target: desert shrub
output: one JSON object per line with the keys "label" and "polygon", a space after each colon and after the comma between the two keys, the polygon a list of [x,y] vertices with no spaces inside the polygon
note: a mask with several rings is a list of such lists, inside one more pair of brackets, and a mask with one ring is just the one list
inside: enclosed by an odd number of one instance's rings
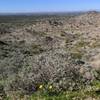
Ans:
{"label": "desert shrub", "polygon": [[65,41],[67,45],[73,41],[68,38],[66,38],[66,41]]}
{"label": "desert shrub", "polygon": [[100,45],[99,40],[95,40],[94,44],[93,42],[92,45],[89,47],[93,48],[97,48],[98,47],[99,49]]}
{"label": "desert shrub", "polygon": [[[66,52],[60,50],[58,51],[50,51],[47,53],[42,53],[36,56],[33,59],[29,57],[26,62],[30,62],[30,66],[26,66],[26,65],[22,67],[22,68],[18,73],[19,77],[14,77],[14,80],[7,84],[11,84],[12,90],[14,89],[15,90],[20,89],[24,91],[29,93],[33,92],[32,88],[34,87],[36,90],[37,92],[37,86],[38,88],[40,84],[47,84],[45,85],[51,84],[57,91],[76,90],[85,87],[85,86],[90,84],[94,77],[90,68],[86,68],[87,70],[82,74],[79,72],[80,66],[73,63],[73,60],[69,59],[68,61],[67,56],[68,56]],[[90,76],[89,80],[85,75],[88,72]]]}
{"label": "desert shrub", "polygon": [[0,34],[10,33],[11,31],[11,29],[9,28],[12,28],[8,25],[4,24],[0,24]]}
{"label": "desert shrub", "polygon": [[76,43],[75,45],[78,49],[79,48],[83,47],[88,46],[88,42],[86,42],[86,41],[81,39],[81,40]]}
{"label": "desert shrub", "polygon": [[34,44],[32,46],[32,53],[35,54],[39,54],[45,51],[44,50],[41,46],[42,45],[38,45]]}
{"label": "desert shrub", "polygon": [[6,98],[6,94],[4,88],[4,87],[1,83],[0,86],[0,99],[2,99],[2,100]]}
{"label": "desert shrub", "polygon": [[82,59],[83,55],[81,52],[72,52],[71,55],[73,59]]}
{"label": "desert shrub", "polygon": [[53,26],[58,26],[58,25],[62,26],[63,24],[60,20],[56,19],[51,19],[53,20],[48,20],[49,24]]}

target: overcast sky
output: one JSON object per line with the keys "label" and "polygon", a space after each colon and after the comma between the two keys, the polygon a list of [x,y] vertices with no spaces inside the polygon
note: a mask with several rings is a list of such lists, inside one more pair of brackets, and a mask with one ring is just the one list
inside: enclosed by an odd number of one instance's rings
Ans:
{"label": "overcast sky", "polygon": [[100,10],[100,0],[0,0],[0,12],[15,12],[13,13],[18,12],[59,12],[63,11],[61,12],[68,11],[80,11],[95,10]]}

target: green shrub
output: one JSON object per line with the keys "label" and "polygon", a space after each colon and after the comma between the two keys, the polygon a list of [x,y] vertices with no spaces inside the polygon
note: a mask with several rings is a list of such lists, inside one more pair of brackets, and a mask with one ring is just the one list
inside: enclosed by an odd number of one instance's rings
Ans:
{"label": "green shrub", "polygon": [[43,52],[45,50],[39,45],[33,44],[32,48],[32,52],[35,54],[39,54]]}
{"label": "green shrub", "polygon": [[81,59],[83,55],[81,52],[72,52],[71,54],[73,59]]}

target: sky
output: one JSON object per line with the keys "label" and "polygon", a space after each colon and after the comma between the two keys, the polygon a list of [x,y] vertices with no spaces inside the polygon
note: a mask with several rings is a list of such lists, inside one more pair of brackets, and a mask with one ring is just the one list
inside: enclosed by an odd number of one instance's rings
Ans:
{"label": "sky", "polygon": [[96,10],[100,10],[100,0],[0,0],[0,13],[9,13],[10,11],[10,13],[14,12],[12,13],[23,12],[61,12],[76,11],[83,11]]}

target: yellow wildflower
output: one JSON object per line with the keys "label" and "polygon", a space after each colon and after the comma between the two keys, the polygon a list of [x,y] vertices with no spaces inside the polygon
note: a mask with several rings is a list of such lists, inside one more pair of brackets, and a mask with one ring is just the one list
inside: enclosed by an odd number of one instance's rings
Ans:
{"label": "yellow wildflower", "polygon": [[50,89],[54,88],[50,85],[49,88]]}
{"label": "yellow wildflower", "polygon": [[42,89],[43,87],[43,85],[41,85],[40,84],[39,89]]}

